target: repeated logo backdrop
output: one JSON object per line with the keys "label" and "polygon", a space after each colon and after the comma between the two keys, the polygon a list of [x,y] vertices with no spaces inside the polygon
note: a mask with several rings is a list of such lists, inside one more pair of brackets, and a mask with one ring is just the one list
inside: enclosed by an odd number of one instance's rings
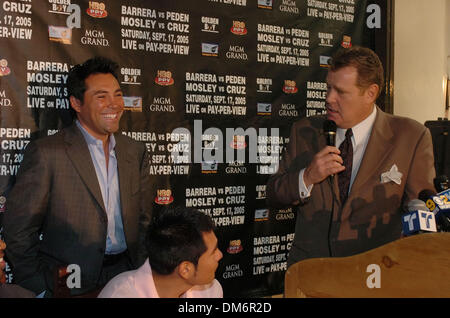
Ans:
{"label": "repeated logo backdrop", "polygon": [[[377,2],[360,0],[146,0],[111,1],[55,0],[16,0],[1,2],[0,14],[0,221],[7,202],[7,193],[20,165],[23,150],[32,139],[53,134],[70,122],[69,102],[65,85],[69,68],[95,55],[107,56],[120,64],[119,80],[123,89],[126,110],[121,121],[120,132],[146,144],[150,157],[149,173],[159,188],[153,199],[155,206],[182,205],[198,208],[210,215],[216,223],[219,246],[224,255],[216,275],[223,286],[225,297],[264,296],[282,293],[287,254],[293,238],[296,211],[289,207],[281,210],[269,209],[266,204],[266,183],[269,176],[277,170],[277,161],[288,142],[290,126],[298,118],[325,113],[327,63],[329,58],[338,48],[356,45],[373,46],[373,34],[380,19],[384,22],[386,12],[380,11]],[[7,267],[8,281],[13,276]]]}

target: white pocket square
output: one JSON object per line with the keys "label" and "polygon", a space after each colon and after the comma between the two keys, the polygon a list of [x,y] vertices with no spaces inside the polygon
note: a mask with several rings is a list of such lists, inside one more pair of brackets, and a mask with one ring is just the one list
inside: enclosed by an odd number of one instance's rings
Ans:
{"label": "white pocket square", "polygon": [[398,167],[394,164],[391,168],[390,171],[385,172],[381,174],[381,183],[386,183],[392,181],[399,185],[401,184],[402,173],[398,171]]}

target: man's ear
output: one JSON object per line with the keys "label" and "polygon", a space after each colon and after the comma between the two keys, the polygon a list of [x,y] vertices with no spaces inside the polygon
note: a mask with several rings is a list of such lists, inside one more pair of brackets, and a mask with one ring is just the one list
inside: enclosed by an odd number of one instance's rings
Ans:
{"label": "man's ear", "polygon": [[178,270],[178,274],[184,279],[190,279],[195,273],[195,267],[193,263],[188,261],[183,261],[183,262],[179,264],[177,270]]}
{"label": "man's ear", "polygon": [[71,105],[74,110],[78,113],[81,111],[81,101],[75,97],[74,96],[70,96],[69,99]]}
{"label": "man's ear", "polygon": [[378,96],[380,88],[377,84],[371,84],[366,90],[365,92],[367,97],[370,99],[370,102],[375,102]]}

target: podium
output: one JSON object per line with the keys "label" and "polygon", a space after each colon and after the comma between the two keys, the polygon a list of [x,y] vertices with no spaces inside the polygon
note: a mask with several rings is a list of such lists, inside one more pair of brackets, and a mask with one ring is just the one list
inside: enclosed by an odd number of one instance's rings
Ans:
{"label": "podium", "polygon": [[296,263],[289,267],[285,275],[285,298],[292,298],[337,298],[341,297],[356,298],[435,298],[450,297],[450,233],[427,233],[403,238],[363,253],[347,257],[325,258],[316,258],[304,260]]}

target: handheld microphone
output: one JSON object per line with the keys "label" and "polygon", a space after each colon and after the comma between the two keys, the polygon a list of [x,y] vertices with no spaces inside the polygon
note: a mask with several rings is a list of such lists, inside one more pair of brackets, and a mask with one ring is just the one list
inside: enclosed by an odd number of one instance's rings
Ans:
{"label": "handheld microphone", "polygon": [[437,232],[436,226],[436,222],[434,213],[430,212],[425,203],[422,200],[414,199],[408,203],[408,213],[404,214],[402,217],[403,233],[408,236],[418,233],[429,232]]}
{"label": "handheld microphone", "polygon": [[430,211],[426,204],[424,200],[420,199],[420,196],[419,199],[414,199],[409,202],[407,208],[409,213],[410,212],[411,212],[419,210],[423,210],[429,212],[431,212]]}
{"label": "handheld microphone", "polygon": [[444,191],[436,194],[436,192],[428,189],[424,189],[419,194],[419,199],[424,201],[429,209],[435,216],[436,221],[439,231],[450,232],[450,189]]}
{"label": "handheld microphone", "polygon": [[[335,122],[331,120],[325,120],[323,124],[323,128],[327,146],[335,146],[336,144],[336,136],[337,126]],[[336,197],[336,195],[334,191],[332,191],[332,197],[333,199],[331,215],[335,214],[334,213],[334,204]],[[332,186],[333,188],[334,174],[331,174],[327,179],[327,180],[330,184],[331,188]],[[330,235],[330,230],[331,232],[333,218],[331,216],[328,231],[328,235]],[[329,239],[328,244],[330,255],[332,255],[332,251]]]}
{"label": "handheld microphone", "polygon": [[[326,138],[326,142],[327,146],[335,146],[336,144],[336,133],[337,127],[335,122],[331,120],[325,120],[323,124],[323,126],[324,134]],[[332,179],[334,176],[334,174],[333,174],[329,176],[331,177],[330,181],[332,181]]]}
{"label": "handheld microphone", "polygon": [[335,122],[330,120],[326,120],[323,124],[323,128],[326,139],[326,142],[327,146],[335,146],[336,137],[336,133],[337,127]]}

